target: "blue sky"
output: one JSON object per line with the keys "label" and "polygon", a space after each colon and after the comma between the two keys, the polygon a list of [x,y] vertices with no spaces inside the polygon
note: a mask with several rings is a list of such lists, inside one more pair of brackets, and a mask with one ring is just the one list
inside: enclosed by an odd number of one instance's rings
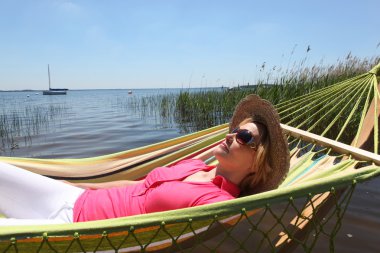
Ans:
{"label": "blue sky", "polygon": [[[0,0],[0,90],[25,89],[47,89],[47,64],[50,64],[52,86],[74,89],[113,88],[153,88],[230,86],[249,82],[253,84],[258,77],[261,64],[285,67],[290,63],[307,57],[307,64],[334,63],[338,58],[342,59],[349,53],[362,58],[380,55],[379,15],[380,0],[349,1],[337,0],[306,1],[302,0],[277,1],[169,0],[115,0]],[[312,50],[306,53],[309,44]]]}

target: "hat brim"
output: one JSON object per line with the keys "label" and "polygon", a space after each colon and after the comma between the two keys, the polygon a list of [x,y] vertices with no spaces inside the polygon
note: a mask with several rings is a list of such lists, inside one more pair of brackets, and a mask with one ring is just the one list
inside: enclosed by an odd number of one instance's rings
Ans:
{"label": "hat brim", "polygon": [[269,101],[262,99],[257,95],[251,94],[240,101],[235,110],[230,122],[229,128],[230,132],[237,127],[238,127],[241,122],[247,118],[251,118],[255,121],[265,125],[267,129],[267,139],[269,136],[269,162],[272,169],[267,178],[266,184],[259,185],[253,192],[261,192],[276,189],[285,178],[288,172],[290,163],[288,143],[285,136],[282,131],[279,115],[273,105]]}

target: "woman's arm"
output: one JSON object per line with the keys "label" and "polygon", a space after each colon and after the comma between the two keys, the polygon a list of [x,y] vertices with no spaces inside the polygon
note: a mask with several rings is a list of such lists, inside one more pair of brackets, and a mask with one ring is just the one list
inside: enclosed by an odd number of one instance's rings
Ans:
{"label": "woman's arm", "polygon": [[96,183],[74,183],[66,181],[64,181],[64,182],[80,188],[87,189],[99,189],[117,187],[121,187],[133,185],[140,183],[142,183],[146,180],[144,179],[142,180],[136,181],[126,180],[112,181],[108,182]]}

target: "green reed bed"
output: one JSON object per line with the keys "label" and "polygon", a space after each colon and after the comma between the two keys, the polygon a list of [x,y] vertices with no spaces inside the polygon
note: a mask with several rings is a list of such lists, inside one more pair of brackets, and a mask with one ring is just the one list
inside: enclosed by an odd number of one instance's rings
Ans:
{"label": "green reed bed", "polygon": [[143,120],[153,120],[162,127],[172,127],[175,123],[173,115],[174,115],[176,106],[176,94],[167,94],[163,95],[155,95],[139,97],[137,96],[130,96],[122,98],[116,98],[116,104],[112,106],[122,110],[122,113],[132,114],[137,116]]}
{"label": "green reed bed", "polygon": [[[169,127],[175,124],[182,132],[187,133],[204,129],[213,126],[228,122],[237,103],[246,96],[253,93],[258,95],[270,101],[275,105],[288,100],[311,92],[339,82],[362,73],[365,73],[380,61],[380,57],[360,59],[349,54],[345,59],[339,60],[333,65],[315,65],[311,67],[305,66],[305,60],[298,64],[293,64],[292,69],[283,70],[275,66],[267,72],[261,74],[262,78],[258,80],[256,85],[244,85],[227,89],[204,90],[196,92],[184,89],[178,94],[155,95],[142,97],[128,97],[118,100],[117,105],[125,110],[131,110],[143,119],[154,118],[161,127]],[[305,115],[293,122],[291,117],[286,118],[287,122],[292,121],[292,125],[296,125],[306,120],[306,124],[303,128],[308,129],[307,120],[310,115]],[[325,118],[320,121],[320,126],[328,125],[331,119]],[[357,122],[360,120],[359,115],[353,115],[352,121]],[[352,136],[343,136],[344,139],[352,139]],[[359,104],[359,109],[363,107],[363,104]],[[350,124],[350,126],[355,126],[358,124]],[[324,111],[321,111],[322,118]],[[265,71],[264,66],[261,71]],[[349,106],[353,107],[353,103]],[[356,132],[354,128],[352,132]]]}
{"label": "green reed bed", "polygon": [[[194,131],[227,122],[232,115],[235,105],[246,95],[254,93],[270,101],[275,105],[288,100],[331,85],[368,71],[380,61],[379,57],[360,59],[349,55],[343,60],[339,61],[334,65],[305,67],[303,64],[297,65],[292,69],[283,71],[279,69],[267,73],[265,78],[258,81],[256,85],[246,85],[218,91],[208,91],[193,93],[186,91],[181,92],[177,98],[175,120],[186,131]],[[320,122],[320,126],[327,125],[330,119],[327,118]],[[353,121],[360,121],[359,115],[353,115]],[[307,119],[307,114],[298,121],[303,121]],[[359,108],[364,106],[360,103]],[[291,117],[286,120],[290,121]]]}
{"label": "green reed bed", "polygon": [[257,81],[258,86],[250,88],[251,90],[275,104],[300,96],[325,87],[342,81],[370,70],[374,66],[380,62],[380,57],[376,57],[360,59],[360,58],[351,56],[349,53],[343,60],[338,59],[335,64],[327,65],[321,63],[318,65],[306,66],[305,59],[298,63],[294,63],[292,68],[283,70],[280,66],[279,69],[275,66],[266,71],[262,78]]}
{"label": "green reed bed", "polygon": [[31,144],[31,137],[38,134],[43,130],[47,131],[50,125],[55,123],[56,120],[64,115],[69,108],[65,105],[48,104],[50,105],[26,105],[25,107],[11,110],[3,110],[0,114],[0,151],[4,151],[9,148],[10,150],[18,148],[20,140],[27,144]]}
{"label": "green reed bed", "polygon": [[[288,100],[334,84],[349,78],[368,71],[380,61],[380,57],[367,58],[361,59],[354,57],[349,54],[344,60],[338,60],[334,65],[315,65],[310,67],[306,66],[304,61],[298,64],[293,64],[292,69],[283,70],[275,66],[269,70],[266,74],[261,73],[262,78],[258,80],[256,85],[243,85],[229,89],[210,90],[195,92],[185,89],[178,94],[162,95],[144,98],[135,109],[138,114],[139,111],[143,118],[147,111],[159,116],[160,122],[175,122],[181,131],[187,133],[204,129],[213,126],[228,122],[237,103],[246,96],[253,93],[258,95],[270,101],[275,105]],[[286,118],[286,122],[292,121],[292,125],[296,125],[301,122],[307,122],[301,127],[306,130],[309,126],[307,120],[310,115],[304,115],[298,119],[294,120],[290,117]],[[331,119],[327,117],[323,118],[325,111],[322,110],[320,114],[322,118],[318,127],[321,132],[324,126],[328,125]],[[353,123],[347,127],[355,127],[360,120],[360,116],[356,113],[351,120]],[[352,140],[353,136],[342,136],[342,141]],[[339,130],[344,123],[345,118],[344,117],[338,122]],[[347,130],[345,134],[355,133],[357,129]],[[327,137],[336,135],[338,134],[330,132]],[[360,103],[359,109],[363,108],[363,103]],[[260,71],[265,72],[264,65]],[[335,110],[338,112],[340,108],[339,105]],[[352,108],[354,105],[352,104],[347,105]],[[346,101],[341,101],[343,106]],[[335,111],[329,114],[334,115]]]}

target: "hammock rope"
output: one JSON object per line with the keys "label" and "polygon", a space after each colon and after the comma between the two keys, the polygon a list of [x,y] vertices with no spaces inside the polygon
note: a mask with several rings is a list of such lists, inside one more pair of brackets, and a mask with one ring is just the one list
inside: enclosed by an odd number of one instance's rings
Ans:
{"label": "hammock rope", "polygon": [[[331,129],[331,128],[337,120],[338,120],[345,110],[350,104],[355,97],[360,91],[361,86],[357,86],[349,92],[347,94],[343,93],[344,96],[340,97],[336,97],[335,99],[331,100],[330,96],[326,98],[327,101],[330,100],[330,102],[326,104],[319,110],[313,115],[311,115],[311,118],[316,118],[316,117],[320,112],[329,107],[332,107],[323,115],[333,115],[335,111],[339,109],[343,103],[343,106],[339,113],[337,113],[335,117],[331,122],[321,134],[321,136],[324,136],[327,131]],[[313,125],[309,127],[307,131],[311,131],[323,120],[323,116],[313,124]],[[349,103],[344,103],[345,99],[349,98],[350,97],[352,98],[347,102]],[[297,128],[301,128],[302,124],[297,126]],[[346,121],[347,122],[348,118]]]}
{"label": "hammock rope", "polygon": [[[289,100],[275,106],[278,110],[283,123],[294,126],[307,131],[316,133],[322,136],[329,136],[329,138],[347,143],[353,141],[352,145],[358,145],[358,138],[364,127],[364,119],[369,108],[369,103],[371,99],[374,104],[374,113],[371,125],[373,126],[373,149],[374,153],[378,154],[378,124],[379,102],[378,77],[380,74],[380,63],[368,72],[314,92],[302,96],[302,97]],[[356,136],[351,136],[350,133],[356,133]],[[336,133],[337,129],[341,131]],[[357,115],[360,115],[358,119]]]}
{"label": "hammock rope", "polygon": [[[335,140],[338,140],[343,133],[354,115],[355,111],[358,109],[360,102],[365,97],[363,96],[367,93],[369,96],[369,88],[371,87],[364,87],[359,97],[356,102],[354,107],[347,118],[346,122],[345,122]],[[338,114],[340,117],[343,113],[343,112],[349,104],[350,103],[354,100],[354,96],[342,109]],[[334,123],[335,123],[338,118],[337,116],[335,120],[326,128],[330,129]],[[327,130],[326,130],[322,133],[322,137],[325,133],[326,135]],[[367,97],[369,97],[368,95]],[[367,100],[366,101],[367,103]]]}
{"label": "hammock rope", "polygon": [[374,100],[375,105],[374,110],[375,110],[374,117],[374,153],[378,154],[378,119],[377,121],[378,115],[378,101],[379,95],[378,86],[374,84],[375,93]]}
{"label": "hammock rope", "polygon": [[[308,122],[300,126],[304,131],[283,124],[283,129],[288,138],[291,157],[291,166],[288,176],[278,189],[250,196],[204,206],[100,221],[58,225],[25,226],[15,227],[0,227],[0,252],[129,252],[191,252],[210,251],[243,252],[282,251],[282,245],[294,242],[290,247],[300,246],[304,252],[312,252],[318,240],[326,241],[330,252],[335,248],[334,241],[339,229],[356,184],[380,175],[380,157],[377,153],[378,147],[378,100],[379,94],[377,76],[380,70],[380,63],[369,72],[301,97],[276,105],[284,123]],[[89,181],[105,181],[122,178],[133,179],[142,177],[153,168],[174,163],[186,158],[201,158],[211,164],[217,163],[211,154],[211,149],[223,139],[227,131],[227,124],[157,144],[129,151],[99,157],[82,159],[63,159],[53,160],[0,157],[0,160],[28,169],[56,177],[63,175],[69,170],[70,178],[80,180],[94,172],[88,169],[95,164],[100,164],[95,172],[97,178],[88,178]],[[359,145],[363,129],[368,129],[368,118],[372,121],[374,154],[323,137],[338,129],[333,139],[339,140],[353,129],[358,129],[351,138],[355,146]],[[310,233],[299,232],[302,227],[310,227]],[[372,108],[374,117],[365,117]],[[136,158],[140,159],[138,163],[131,162]],[[127,170],[122,168],[130,166],[134,168]],[[300,118],[294,111],[302,113]],[[330,204],[334,208],[327,208]]]}

